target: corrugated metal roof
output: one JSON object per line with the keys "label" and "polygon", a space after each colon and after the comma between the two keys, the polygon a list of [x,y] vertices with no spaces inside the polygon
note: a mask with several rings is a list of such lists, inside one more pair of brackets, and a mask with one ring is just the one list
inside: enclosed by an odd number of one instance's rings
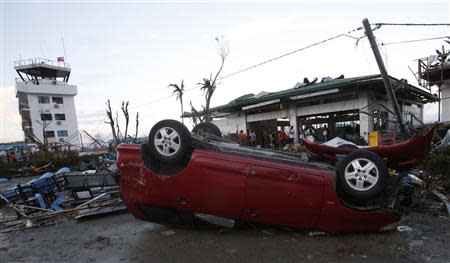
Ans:
{"label": "corrugated metal roof", "polygon": [[[227,104],[211,108],[210,111],[213,112],[222,111],[230,109],[236,109],[245,106],[275,99],[286,100],[293,96],[338,88],[338,89],[353,87],[366,87],[371,86],[379,88],[379,87],[383,88],[383,82],[380,74],[376,75],[372,75],[349,78],[335,79],[326,82],[300,86],[296,88],[288,89],[276,92],[269,93],[262,96],[255,96],[251,94],[247,94],[239,97]],[[429,100],[435,101],[436,97],[429,93],[417,87],[408,84],[407,87],[410,90],[423,96]],[[392,82],[396,82],[400,80],[390,77]]]}

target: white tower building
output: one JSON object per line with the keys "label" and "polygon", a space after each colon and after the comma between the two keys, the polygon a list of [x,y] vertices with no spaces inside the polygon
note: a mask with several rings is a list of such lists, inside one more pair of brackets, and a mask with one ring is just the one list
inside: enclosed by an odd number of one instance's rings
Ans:
{"label": "white tower building", "polygon": [[16,94],[19,104],[19,111],[22,118],[22,127],[25,137],[26,143],[32,143],[38,141],[47,144],[50,150],[54,151],[68,149],[75,150],[79,148],[80,144],[74,98],[77,93],[77,86],[68,84],[68,82],[71,70],[69,64],[65,63],[63,58],[58,58],[58,61],[37,58],[27,60],[15,61],[14,66],[20,78],[16,78]]}

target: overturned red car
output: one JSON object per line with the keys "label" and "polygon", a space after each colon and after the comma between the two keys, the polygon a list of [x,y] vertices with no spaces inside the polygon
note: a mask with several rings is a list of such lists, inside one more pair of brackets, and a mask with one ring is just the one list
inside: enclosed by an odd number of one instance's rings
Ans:
{"label": "overturned red car", "polygon": [[298,154],[286,153],[240,146],[222,139],[219,130],[212,124],[201,124],[191,132],[180,122],[172,120],[164,120],[157,123],[151,130],[148,143],[143,145],[121,144],[118,148],[117,162],[121,175],[121,187],[122,197],[130,212],[137,218],[154,222],[171,225],[193,225],[197,219],[196,215],[201,214],[241,222],[259,222],[301,229],[317,229],[332,233],[374,231],[391,228],[401,218],[397,206],[398,196],[402,175],[389,175],[384,160],[374,153],[362,150],[352,152],[339,162],[337,167],[325,163],[313,162]]}

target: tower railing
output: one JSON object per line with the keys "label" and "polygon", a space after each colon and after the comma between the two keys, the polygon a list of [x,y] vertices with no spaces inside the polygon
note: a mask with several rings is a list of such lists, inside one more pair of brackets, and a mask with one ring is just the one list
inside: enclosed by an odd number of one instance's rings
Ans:
{"label": "tower railing", "polygon": [[48,59],[40,58],[36,58],[34,59],[30,59],[15,61],[14,64],[15,67],[26,66],[31,65],[35,65],[44,64],[53,66],[66,68],[70,68],[70,64],[65,62],[66,61],[57,61]]}

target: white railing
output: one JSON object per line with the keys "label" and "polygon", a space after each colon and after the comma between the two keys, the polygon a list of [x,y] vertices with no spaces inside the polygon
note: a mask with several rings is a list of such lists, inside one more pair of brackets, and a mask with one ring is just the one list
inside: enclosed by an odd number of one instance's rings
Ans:
{"label": "white railing", "polygon": [[36,59],[31,59],[15,61],[14,64],[15,67],[22,66],[32,65],[41,64],[45,64],[59,67],[70,68],[70,64],[67,63],[63,61],[58,61],[40,58],[34,58]]}

